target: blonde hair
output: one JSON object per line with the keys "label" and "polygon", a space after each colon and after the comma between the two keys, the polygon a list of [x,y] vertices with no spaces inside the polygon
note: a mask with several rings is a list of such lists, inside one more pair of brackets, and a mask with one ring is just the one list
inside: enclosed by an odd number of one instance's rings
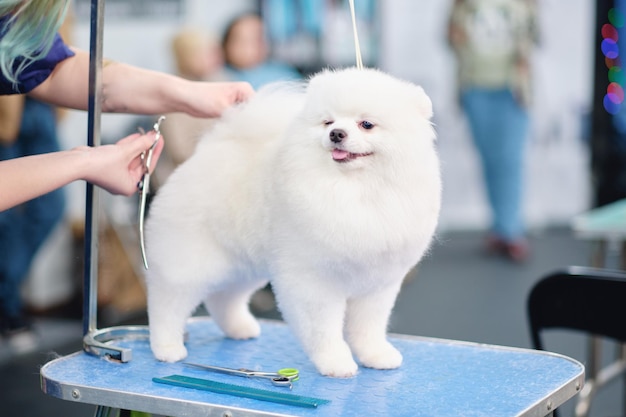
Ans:
{"label": "blonde hair", "polygon": [[184,68],[185,60],[189,59],[189,55],[195,53],[208,45],[207,36],[209,36],[202,31],[194,29],[183,29],[176,34],[172,39],[171,46],[177,63],[179,67],[178,69],[181,72],[185,72],[183,68],[180,67],[182,63]]}
{"label": "blonde hair", "polygon": [[64,19],[70,4],[70,0],[0,0],[0,18],[6,19],[0,30],[1,35],[0,42],[0,70],[9,81],[16,83],[21,72],[31,63],[45,56],[51,48],[55,35]]}

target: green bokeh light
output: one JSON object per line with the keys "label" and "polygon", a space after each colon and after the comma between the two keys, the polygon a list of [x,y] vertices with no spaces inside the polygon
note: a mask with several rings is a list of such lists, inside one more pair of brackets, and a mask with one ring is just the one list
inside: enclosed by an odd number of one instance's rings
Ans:
{"label": "green bokeh light", "polygon": [[609,22],[615,27],[618,28],[622,28],[624,25],[626,20],[623,14],[619,12],[619,10],[613,8],[609,10],[608,15]]}
{"label": "green bokeh light", "polygon": [[609,69],[608,74],[608,78],[610,82],[614,82],[619,84],[622,85],[626,85],[626,76],[620,67],[616,66],[614,66]]}

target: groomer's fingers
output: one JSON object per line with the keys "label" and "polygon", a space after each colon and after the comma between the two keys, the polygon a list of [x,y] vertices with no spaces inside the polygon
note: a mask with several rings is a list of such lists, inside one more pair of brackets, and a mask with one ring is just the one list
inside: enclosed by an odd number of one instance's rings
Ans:
{"label": "groomer's fingers", "polygon": [[128,136],[117,142],[121,145],[127,147],[127,152],[130,154],[136,155],[144,151],[146,151],[153,145],[156,138],[156,132],[151,131],[144,134],[136,133]]}
{"label": "groomer's fingers", "polygon": [[[143,165],[144,163],[143,159],[141,159],[141,154],[148,151],[153,146],[156,139],[156,133],[152,131],[142,135],[137,133],[129,136],[118,141],[118,145],[126,146],[127,155],[133,159],[129,168],[135,169]],[[155,147],[153,151],[150,167],[150,171],[152,172],[162,152],[164,145],[163,137],[161,137]]]}
{"label": "groomer's fingers", "polygon": [[128,167],[131,172],[139,171],[143,173],[144,169],[144,160],[142,154],[150,148],[154,141],[154,136],[151,140],[147,134],[142,134],[136,133],[123,138],[115,144],[123,149],[123,153],[128,162]]}

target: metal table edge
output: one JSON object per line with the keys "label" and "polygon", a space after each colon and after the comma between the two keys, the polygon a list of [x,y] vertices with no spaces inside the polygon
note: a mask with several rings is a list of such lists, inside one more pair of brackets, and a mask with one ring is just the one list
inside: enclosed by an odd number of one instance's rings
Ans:
{"label": "metal table edge", "polygon": [[47,377],[45,370],[55,362],[85,353],[81,351],[47,362],[40,370],[40,382],[42,391],[46,394],[59,399],[79,403],[97,405],[107,404],[107,407],[163,415],[170,415],[179,417],[190,416],[222,417],[229,415],[236,415],[240,417],[260,417],[264,416],[281,417],[293,417],[293,415],[281,414],[259,411],[208,403],[172,398],[165,398],[126,392],[122,389],[118,390],[110,390],[79,385],[62,384]]}

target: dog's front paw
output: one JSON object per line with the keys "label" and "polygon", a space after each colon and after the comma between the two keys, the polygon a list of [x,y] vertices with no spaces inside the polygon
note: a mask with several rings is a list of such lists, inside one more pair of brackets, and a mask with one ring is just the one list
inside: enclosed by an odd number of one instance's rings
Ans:
{"label": "dog's front paw", "polygon": [[173,344],[151,344],[151,348],[154,355],[156,359],[160,361],[167,362],[176,362],[181,360],[187,357],[187,350],[183,343],[177,344],[171,343]]}
{"label": "dog's front paw", "polygon": [[370,346],[366,349],[363,349],[359,352],[358,357],[363,366],[376,369],[394,369],[399,367],[402,363],[403,358],[401,353],[392,345],[386,341],[385,342],[374,346]]}
{"label": "dog's front paw", "polygon": [[358,370],[358,366],[356,362],[351,358],[348,360],[334,360],[318,361],[316,364],[317,369],[322,375],[330,377],[341,378],[347,378],[352,377],[356,375]]}
{"label": "dog's front paw", "polygon": [[354,360],[350,351],[347,345],[343,346],[337,346],[333,349],[326,350],[324,353],[318,351],[317,354],[313,354],[311,358],[317,369],[322,375],[337,378],[347,378],[355,376],[358,370],[358,365]]}

